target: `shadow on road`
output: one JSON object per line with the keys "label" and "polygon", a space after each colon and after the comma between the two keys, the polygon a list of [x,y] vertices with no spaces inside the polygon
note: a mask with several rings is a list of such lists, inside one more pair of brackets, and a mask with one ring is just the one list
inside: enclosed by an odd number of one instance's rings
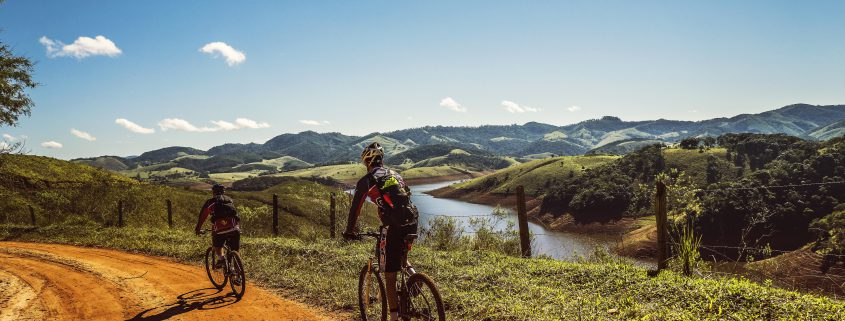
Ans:
{"label": "shadow on road", "polygon": [[221,308],[239,302],[240,298],[229,292],[224,292],[215,288],[205,288],[190,291],[182,294],[176,297],[176,301],[142,311],[132,318],[127,320],[166,320],[172,317],[196,310],[208,310]]}

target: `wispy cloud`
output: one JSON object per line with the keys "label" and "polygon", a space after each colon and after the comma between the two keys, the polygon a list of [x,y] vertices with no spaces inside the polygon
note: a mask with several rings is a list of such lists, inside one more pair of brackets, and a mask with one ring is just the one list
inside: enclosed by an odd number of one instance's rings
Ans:
{"label": "wispy cloud", "polygon": [[439,105],[443,107],[445,107],[456,112],[467,112],[467,108],[463,106],[450,97],[445,97],[447,98],[442,99]]}
{"label": "wispy cloud", "polygon": [[130,131],[135,133],[144,134],[151,134],[155,132],[155,130],[151,128],[146,128],[139,125],[126,119],[120,118],[115,120],[115,123],[124,127]]}
{"label": "wispy cloud", "polygon": [[229,66],[233,66],[244,62],[246,58],[244,53],[223,42],[212,42],[203,46],[200,50],[201,52],[212,55],[214,57],[223,56]]}
{"label": "wispy cloud", "polygon": [[72,44],[65,44],[59,41],[50,39],[43,35],[38,41],[46,48],[47,57],[51,58],[69,56],[78,59],[82,59],[91,56],[96,56],[100,55],[104,56],[115,57],[121,54],[122,50],[118,48],[113,41],[101,35],[92,38],[83,36],[77,38]]}
{"label": "wispy cloud", "polygon": [[222,120],[210,122],[215,125],[211,127],[204,126],[200,128],[183,119],[175,118],[169,118],[161,121],[158,124],[162,131],[174,130],[190,132],[208,132],[227,131],[243,129],[257,129],[271,127],[267,122],[259,122],[245,118],[237,118],[234,123]]}
{"label": "wispy cloud", "polygon": [[570,112],[576,112],[581,110],[583,109],[579,106],[571,106],[566,109]]}
{"label": "wispy cloud", "polygon": [[18,140],[19,139],[9,134],[3,134],[2,136],[5,140],[10,142],[14,142]]}
{"label": "wispy cloud", "polygon": [[543,109],[520,105],[512,101],[506,100],[501,101],[501,105],[505,107],[506,110],[511,113],[539,112]]}
{"label": "wispy cloud", "polygon": [[208,127],[197,127],[187,121],[183,119],[175,118],[169,118],[158,121],[158,125],[162,131],[173,130],[192,132],[205,132],[216,131],[212,128]]}
{"label": "wispy cloud", "polygon": [[244,118],[237,118],[234,123],[227,122],[222,120],[218,121],[212,121],[213,124],[222,130],[252,129],[268,128],[271,126],[265,122],[258,122],[250,119]]}
{"label": "wispy cloud", "polygon": [[321,121],[313,120],[300,120],[299,122],[306,125],[312,126],[316,126],[329,125],[330,123],[329,121],[325,120]]}
{"label": "wispy cloud", "polygon": [[60,143],[53,141],[45,141],[47,142],[42,142],[40,145],[45,148],[52,149],[59,149],[63,147],[64,146]]}
{"label": "wispy cloud", "polygon": [[95,137],[90,134],[86,132],[75,129],[72,128],[70,132],[71,132],[71,134],[79,138],[89,141],[95,141],[97,137]]}

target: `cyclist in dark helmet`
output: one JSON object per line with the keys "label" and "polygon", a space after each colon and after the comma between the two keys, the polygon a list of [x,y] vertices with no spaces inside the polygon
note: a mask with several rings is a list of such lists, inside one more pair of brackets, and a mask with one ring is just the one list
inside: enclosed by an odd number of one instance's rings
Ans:
{"label": "cyclist in dark helmet", "polygon": [[216,183],[212,188],[212,198],[206,201],[202,208],[194,231],[199,235],[203,224],[208,217],[211,216],[212,230],[212,247],[218,259],[218,265],[214,268],[221,268],[224,260],[222,250],[224,244],[229,246],[232,251],[238,251],[240,244],[240,228],[239,223],[240,219],[237,212],[232,199],[225,194],[225,186]]}
{"label": "cyclist in dark helmet", "polygon": [[353,199],[349,212],[346,230],[343,235],[346,240],[356,239],[355,229],[360,210],[367,197],[378,206],[378,213],[383,226],[387,227],[386,241],[384,257],[383,270],[385,276],[388,305],[390,309],[391,321],[398,319],[398,296],[396,292],[397,273],[405,262],[401,262],[405,245],[405,235],[417,233],[418,212],[410,200],[410,190],[399,174],[383,165],[384,151],[379,143],[374,142],[366,147],[362,153],[361,160],[367,168],[367,174],[357,182]]}

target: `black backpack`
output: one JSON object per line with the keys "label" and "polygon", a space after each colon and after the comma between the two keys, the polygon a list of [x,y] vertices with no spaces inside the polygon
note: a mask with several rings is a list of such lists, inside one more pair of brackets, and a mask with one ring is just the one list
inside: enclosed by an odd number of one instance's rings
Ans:
{"label": "black backpack", "polygon": [[[410,197],[411,193],[410,189],[403,183],[401,179],[395,171],[384,168],[379,168],[369,174],[371,182],[375,185],[381,196],[377,201],[378,205],[383,209],[383,223],[389,226],[400,227],[405,227],[417,224],[419,214],[415,205],[411,203]],[[386,194],[390,200],[393,206],[383,201]],[[386,172],[379,172],[378,176],[374,175],[380,170]]]}
{"label": "black backpack", "polygon": [[213,198],[215,206],[212,215],[212,221],[215,221],[219,219],[234,217],[239,221],[240,220],[232,199],[230,197],[223,195],[218,195]]}

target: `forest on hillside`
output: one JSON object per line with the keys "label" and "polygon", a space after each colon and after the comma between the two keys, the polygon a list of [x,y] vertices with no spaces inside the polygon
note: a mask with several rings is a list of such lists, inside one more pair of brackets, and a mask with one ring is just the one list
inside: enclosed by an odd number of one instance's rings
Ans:
{"label": "forest on hillside", "polygon": [[[795,250],[811,243],[823,253],[842,254],[845,247],[845,165],[845,136],[823,142],[807,140],[782,134],[726,134],[714,139],[685,138],[679,147],[705,156],[688,159],[686,163],[698,162],[703,171],[685,171],[667,163],[667,156],[674,151],[661,145],[648,146],[608,164],[591,169],[563,184],[551,186],[545,192],[540,211],[554,215],[570,214],[580,223],[615,221],[625,216],[653,215],[655,180],[665,183],[668,189],[670,218],[675,226],[691,226],[695,234],[701,237],[701,254],[727,259],[764,258],[783,251]],[[710,153],[709,148],[723,148],[725,153]]]}

